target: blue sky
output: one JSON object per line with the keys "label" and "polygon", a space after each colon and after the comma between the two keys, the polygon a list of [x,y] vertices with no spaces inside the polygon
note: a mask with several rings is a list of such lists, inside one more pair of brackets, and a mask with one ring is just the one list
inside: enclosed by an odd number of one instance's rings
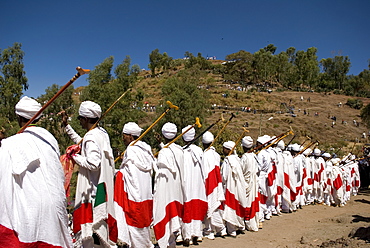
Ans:
{"label": "blue sky", "polygon": [[[253,53],[271,43],[277,47],[276,54],[292,46],[299,50],[306,50],[310,47],[316,47],[318,51],[318,59],[332,57],[338,55],[349,56],[352,65],[349,74],[357,75],[363,70],[368,68],[368,59],[370,59],[370,1],[298,0],[221,1],[217,0],[179,1],[160,0],[156,1],[94,0],[63,1],[25,0],[1,0],[0,29],[0,48],[4,49],[18,42],[22,44],[22,49],[25,53],[24,62],[29,88],[24,94],[33,97],[37,97],[44,93],[46,88],[53,84],[64,85],[76,73],[75,68],[80,66],[91,70],[109,56],[114,56],[116,65],[122,62],[126,55],[130,56],[133,64],[137,64],[142,68],[148,68],[150,52],[157,48],[161,53],[166,52],[173,58],[182,58],[185,52],[189,51],[195,55],[199,52],[204,56],[215,56],[219,59],[224,59],[226,55],[242,50]],[[86,75],[74,82],[75,87],[87,85]]]}

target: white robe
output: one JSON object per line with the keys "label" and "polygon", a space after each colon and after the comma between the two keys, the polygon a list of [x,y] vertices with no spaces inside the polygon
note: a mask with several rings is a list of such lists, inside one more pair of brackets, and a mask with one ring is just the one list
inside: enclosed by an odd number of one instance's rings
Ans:
{"label": "white robe", "polygon": [[155,183],[153,201],[153,226],[158,245],[162,248],[175,245],[177,244],[170,243],[170,237],[174,243],[174,241],[171,236],[180,232],[183,213],[183,187],[182,183],[183,167],[183,148],[173,142],[168,148],[164,148],[159,151],[156,168]]}
{"label": "white robe", "polygon": [[[2,140],[2,145],[0,149],[0,188],[2,192],[0,195],[0,247],[11,247],[21,245],[25,243],[35,243],[53,246],[72,247],[71,237],[68,231],[68,220],[66,208],[66,203],[64,187],[64,175],[62,166],[59,160],[59,149],[58,144],[54,137],[46,130],[39,127],[32,126],[26,128],[24,132]],[[18,234],[16,238],[14,234]]]}
{"label": "white robe", "polygon": [[[93,242],[93,233],[96,233],[99,238],[103,247],[109,247],[116,244],[117,238],[117,226],[114,211],[114,159],[109,137],[107,132],[102,127],[97,127],[85,133],[81,146],[81,154],[76,154],[73,158],[79,166],[76,190],[75,209],[73,217],[73,226],[76,237],[76,245],[90,246]],[[82,138],[74,131],[70,125],[66,125],[66,130],[71,139],[77,144]]]}
{"label": "white robe", "polygon": [[201,148],[193,144],[191,144],[188,148],[184,149],[184,172],[183,176],[184,194],[184,207],[183,224],[182,233],[183,239],[189,239],[189,240],[193,237],[202,237],[202,222],[206,216],[208,208],[206,195],[205,188],[205,174],[202,162],[203,158],[203,152]]}
{"label": "white robe", "polygon": [[225,157],[221,168],[223,180],[225,187],[225,205],[223,215],[223,219],[227,222],[231,224],[240,229],[244,229],[245,227],[244,223],[245,209],[247,205],[246,192],[246,188],[243,173],[241,169],[240,160],[236,154]]}
{"label": "white robe", "polygon": [[246,197],[247,201],[245,214],[246,226],[247,229],[253,231],[258,231],[259,225],[259,217],[260,205],[258,193],[258,181],[257,177],[258,167],[256,155],[253,153],[243,153],[241,160],[241,166],[244,177],[246,188]]}
{"label": "white robe", "polygon": [[150,225],[152,221],[153,213],[152,178],[152,173],[155,162],[155,159],[151,151],[151,147],[143,141],[137,141],[133,147],[130,143],[125,152],[120,169],[117,173],[115,184],[115,211],[118,228],[118,239],[126,243],[131,247],[152,247],[150,231]]}
{"label": "white robe", "polygon": [[282,196],[282,209],[283,211],[287,211],[292,210],[292,203],[295,199],[296,190],[296,186],[294,177],[295,177],[294,171],[293,158],[290,152],[289,151],[285,151],[283,152],[284,164],[284,184]]}
{"label": "white robe", "polygon": [[222,202],[225,201],[224,190],[223,190],[221,173],[220,168],[220,155],[216,151],[213,146],[203,152],[203,160],[204,172],[206,176],[205,182],[205,186],[208,206],[207,215],[205,221],[207,232],[213,231],[217,232],[221,231],[224,227],[219,207],[220,207]]}

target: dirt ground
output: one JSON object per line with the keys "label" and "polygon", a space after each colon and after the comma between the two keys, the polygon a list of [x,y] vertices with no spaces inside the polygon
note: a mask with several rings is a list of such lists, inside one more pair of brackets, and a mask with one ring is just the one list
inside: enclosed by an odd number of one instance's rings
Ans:
{"label": "dirt ground", "polygon": [[329,247],[370,247],[370,189],[362,190],[357,196],[352,196],[350,201],[343,207],[330,207],[323,205],[313,205],[305,206],[296,212],[279,216],[274,216],[269,220],[265,221],[262,228],[257,232],[247,232],[239,235],[235,238],[228,236],[224,238],[218,237],[214,240],[205,239],[199,244],[198,248],[224,248],[255,247],[262,248],[266,247],[283,248]]}

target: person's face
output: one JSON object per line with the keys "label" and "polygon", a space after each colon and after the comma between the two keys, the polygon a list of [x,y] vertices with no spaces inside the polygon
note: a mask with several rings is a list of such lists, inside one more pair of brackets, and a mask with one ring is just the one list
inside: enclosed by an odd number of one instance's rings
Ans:
{"label": "person's face", "polygon": [[82,116],[79,116],[77,117],[80,122],[80,124],[83,129],[87,129],[87,126],[88,122],[87,118]]}
{"label": "person's face", "polygon": [[224,147],[223,148],[223,153],[224,155],[228,155],[230,151],[231,150]]}
{"label": "person's face", "polygon": [[133,139],[132,135],[127,134],[123,133],[122,138],[123,141],[126,146],[128,146],[133,140]]}

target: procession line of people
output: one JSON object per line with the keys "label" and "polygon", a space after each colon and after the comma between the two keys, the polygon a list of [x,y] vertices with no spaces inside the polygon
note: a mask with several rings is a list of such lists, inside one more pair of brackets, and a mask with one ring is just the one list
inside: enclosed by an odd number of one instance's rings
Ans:
{"label": "procession line of people", "polygon": [[[267,135],[258,137],[255,144],[250,135],[240,139],[244,154],[238,155],[235,148],[238,144],[230,140],[223,143],[223,161],[213,145],[214,135],[208,131],[201,136],[203,149],[194,142],[196,132],[193,126],[186,126],[181,131],[185,147],[174,143],[179,130],[174,123],[166,122],[161,129],[163,141],[157,157],[153,155],[151,147],[139,138],[142,130],[135,122],[128,122],[122,128],[122,140],[127,147],[120,166],[116,171],[109,136],[103,128],[95,125],[101,116],[101,106],[91,101],[85,101],[80,104],[78,118],[82,127],[88,132],[81,138],[68,123],[68,117],[63,111],[62,120],[65,131],[79,147],[68,158],[79,167],[73,216],[73,242],[69,232],[63,171],[57,141],[49,132],[34,123],[26,128],[24,132],[1,140],[0,155],[0,165],[4,167],[0,176],[0,188],[7,194],[0,194],[0,237],[0,247],[62,247],[90,247],[169,247],[197,245],[203,238],[213,239],[225,236],[236,237],[240,232],[249,231],[258,232],[263,226],[263,222],[283,213],[291,213],[309,204],[344,206],[351,196],[357,194],[360,186],[360,178],[357,161],[351,153],[340,159],[318,149],[311,150],[296,144],[285,146],[283,140],[274,143],[274,138]],[[40,110],[41,105],[31,98],[23,97],[15,107],[21,127]]]}

